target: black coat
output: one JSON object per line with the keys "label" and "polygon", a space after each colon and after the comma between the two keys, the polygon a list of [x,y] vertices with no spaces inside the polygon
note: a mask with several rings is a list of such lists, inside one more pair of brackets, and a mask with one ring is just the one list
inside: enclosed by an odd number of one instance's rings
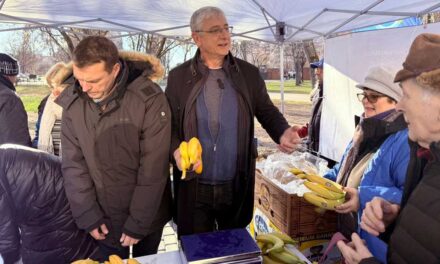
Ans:
{"label": "black coat", "polygon": [[28,124],[27,114],[25,110],[22,102],[15,92],[15,88],[11,82],[7,79],[4,76],[0,75],[0,144],[9,143],[18,144],[27,146],[31,146]]}
{"label": "black coat", "polygon": [[[238,114],[238,147],[237,174],[235,178],[234,195],[234,214],[231,218],[230,227],[245,227],[250,223],[253,211],[255,171],[255,160],[257,156],[257,146],[254,137],[254,116],[277,144],[283,133],[289,126],[286,120],[269,98],[265,84],[259,72],[258,68],[229,54],[225,59],[226,61],[224,68],[238,94],[239,109]],[[195,102],[198,95],[201,90],[202,74],[198,71],[198,64],[199,50],[194,58],[173,69],[169,74],[167,87],[165,92],[169,101],[172,113],[172,137],[170,157],[174,163],[173,153],[178,147],[181,141],[186,141],[197,135],[197,122]],[[189,234],[193,233],[193,211],[196,198],[197,178],[193,173],[189,173],[185,181],[180,180],[181,173],[174,164],[173,174],[176,209],[174,217],[177,224],[179,235]]]}
{"label": "black coat", "polygon": [[16,145],[2,145],[0,151],[0,253],[5,259],[6,264],[10,261],[11,256],[21,254],[23,263],[36,264],[69,263],[75,260],[90,257],[96,257],[97,248],[92,237],[86,233],[78,229],[74,222],[64,190],[60,159],[52,155],[25,147],[20,147]]}
{"label": "black coat", "polygon": [[[388,253],[388,263],[440,263],[440,142],[432,143],[430,149],[433,159],[429,161],[417,156],[417,152],[420,147],[415,143],[410,141],[411,149],[411,153],[400,211],[399,215],[394,224],[389,226],[382,238],[387,242],[390,233]],[[379,263],[376,259],[370,258],[360,262],[364,264],[371,263]]]}

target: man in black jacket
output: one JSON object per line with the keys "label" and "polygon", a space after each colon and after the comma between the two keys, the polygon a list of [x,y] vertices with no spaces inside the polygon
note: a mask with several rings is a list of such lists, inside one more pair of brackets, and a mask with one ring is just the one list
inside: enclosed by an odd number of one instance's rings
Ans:
{"label": "man in black jacket", "polygon": [[[395,81],[400,83],[404,95],[397,105],[397,109],[403,112],[409,131],[408,135],[411,147],[410,160],[401,205],[397,205],[376,197],[367,204],[361,219],[361,228],[376,236],[380,234],[382,239],[389,242],[388,257],[388,263],[440,263],[440,257],[440,164],[440,39],[440,34],[424,34],[418,35],[412,44],[402,70],[396,74]],[[355,233],[352,236],[353,243],[347,246],[343,241],[338,242],[338,246],[343,254],[347,263],[378,263]]]}
{"label": "man in black jacket", "polygon": [[31,144],[28,126],[28,118],[22,102],[16,93],[14,85],[16,82],[19,71],[19,65],[16,59],[4,53],[0,53],[0,144],[7,143],[11,143],[30,146]]}
{"label": "man in black jacket", "polygon": [[[190,23],[193,39],[198,47],[198,51],[193,59],[182,64],[170,72],[166,92],[172,111],[172,134],[171,155],[174,165],[175,201],[177,205],[176,219],[179,235],[212,231],[218,229],[245,227],[252,218],[253,206],[255,158],[257,157],[257,144],[254,138],[254,118],[255,116],[283,152],[292,152],[300,141],[296,127],[290,127],[286,120],[270,100],[263,80],[260,75],[258,68],[246,62],[233,57],[230,52],[232,27],[227,23],[224,13],[216,7],[203,7],[193,13]],[[193,137],[198,137],[202,145],[203,173],[197,177],[192,171],[187,176],[186,180],[181,180],[179,144]]]}

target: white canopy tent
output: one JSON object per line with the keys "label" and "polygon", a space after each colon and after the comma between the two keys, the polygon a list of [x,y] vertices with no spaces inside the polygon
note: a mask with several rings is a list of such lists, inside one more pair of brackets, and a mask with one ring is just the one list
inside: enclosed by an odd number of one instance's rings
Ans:
{"label": "white canopy tent", "polygon": [[[440,0],[289,0],[177,0],[171,1],[161,0],[92,0],[88,1],[78,0],[0,0],[0,23],[16,23],[17,27],[0,30],[0,32],[23,29],[22,24],[29,24],[36,28],[41,27],[52,27],[56,28],[73,27],[125,32],[129,34],[150,33],[182,40],[190,37],[189,18],[196,9],[207,5],[219,7],[224,11],[230,25],[234,26],[233,37],[268,42],[280,45],[280,77],[283,76],[283,43],[301,41],[321,37],[329,39],[342,33],[369,26],[411,17],[418,17],[431,12],[440,11]],[[338,160],[345,146],[339,141],[331,141],[325,135],[320,142],[326,142],[324,154],[328,157]],[[352,129],[342,127],[342,134],[335,130],[333,126],[336,121],[332,119],[324,123],[323,130],[332,129],[331,135],[334,139],[342,135],[351,135]],[[328,117],[334,116],[332,111],[341,111],[325,105],[328,100],[324,100],[324,108]],[[281,77],[281,98],[283,101],[283,78]],[[325,79],[327,85],[329,75],[327,73]],[[341,140],[346,141],[346,136]],[[326,50],[326,56],[330,54]],[[343,48],[338,51],[344,52]],[[357,77],[361,76],[358,71]]]}
{"label": "white canopy tent", "polygon": [[173,38],[187,37],[191,34],[188,26],[190,17],[193,11],[203,6],[211,5],[220,7],[225,13],[229,22],[234,28],[234,36],[276,43],[279,39],[276,35],[276,23],[285,23],[285,41],[297,41],[319,37],[329,37],[338,33],[408,17],[417,16],[440,9],[440,4],[438,0],[312,0],[176,0],[172,1],[144,0],[92,0],[88,1],[72,0],[0,0],[0,22],[25,23],[34,25],[38,27],[44,26],[55,27],[78,27],[135,33],[152,33]]}

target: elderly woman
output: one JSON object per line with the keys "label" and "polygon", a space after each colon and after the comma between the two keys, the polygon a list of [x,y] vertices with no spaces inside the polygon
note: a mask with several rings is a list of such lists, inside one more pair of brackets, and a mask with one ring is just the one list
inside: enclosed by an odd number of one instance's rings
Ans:
{"label": "elderly woman", "polygon": [[38,139],[38,149],[60,156],[61,140],[60,136],[61,132],[61,127],[62,107],[56,104],[54,101],[67,85],[66,84],[62,84],[65,79],[71,75],[71,71],[72,66],[60,62],[51,67],[51,69],[47,72],[46,77],[47,84],[52,90],[52,91],[48,98],[45,106],[43,112],[40,125]]}
{"label": "elderly woman", "polygon": [[[388,257],[388,263],[440,263],[440,156],[440,35],[434,34],[421,34],[414,40],[402,69],[396,75],[395,82],[399,82],[403,91],[403,96],[396,108],[403,112],[405,119],[408,124],[411,149],[406,181],[402,201],[400,206],[387,199],[375,198],[367,204],[361,222],[361,228],[371,234],[376,236],[383,232],[381,238],[389,242]],[[337,244],[348,263],[378,263],[356,234],[352,234],[353,242],[348,245],[341,241]]]}
{"label": "elderly woman", "polygon": [[[402,114],[396,111],[396,103],[401,99],[401,90],[393,81],[393,76],[389,69],[382,67],[373,67],[368,73],[363,83],[356,86],[364,91],[357,96],[364,106],[364,112],[360,123],[356,128],[355,133],[343,156],[342,161],[324,176],[343,185],[347,193],[346,202],[337,208],[338,216],[338,229],[345,235],[349,237],[352,232],[358,231],[358,217],[361,216],[367,202],[371,201],[374,196],[380,196],[400,204],[409,156],[409,146],[407,142],[407,127]],[[361,236],[375,256],[385,262],[387,245],[377,238],[360,230]]]}

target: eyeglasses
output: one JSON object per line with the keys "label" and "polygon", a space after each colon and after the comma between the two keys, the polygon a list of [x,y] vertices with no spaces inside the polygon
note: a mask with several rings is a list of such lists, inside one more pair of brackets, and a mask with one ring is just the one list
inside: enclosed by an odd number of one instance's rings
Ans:
{"label": "eyeglasses", "polygon": [[197,30],[194,32],[203,33],[208,33],[214,35],[219,36],[225,31],[227,33],[232,34],[233,27],[231,26],[226,26],[228,27],[220,28],[222,27],[217,27],[210,30],[205,31],[201,30]]}
{"label": "eyeglasses", "polygon": [[378,99],[382,97],[386,97],[385,95],[375,94],[371,94],[369,95],[365,93],[358,93],[357,96],[358,99],[361,103],[365,97],[370,103],[376,103]]}

